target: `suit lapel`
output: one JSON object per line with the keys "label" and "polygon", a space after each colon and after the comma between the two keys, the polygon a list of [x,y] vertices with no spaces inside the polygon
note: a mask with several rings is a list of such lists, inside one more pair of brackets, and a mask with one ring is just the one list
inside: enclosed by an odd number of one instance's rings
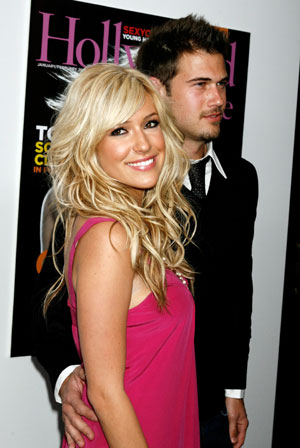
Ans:
{"label": "suit lapel", "polygon": [[[208,192],[207,195],[207,199],[210,200],[210,198],[215,197],[219,197],[221,192],[226,192],[228,185],[228,177],[227,179],[223,177],[223,176],[216,167],[214,163],[212,163],[212,172],[211,179]],[[225,171],[225,172],[227,176],[227,172]]]}

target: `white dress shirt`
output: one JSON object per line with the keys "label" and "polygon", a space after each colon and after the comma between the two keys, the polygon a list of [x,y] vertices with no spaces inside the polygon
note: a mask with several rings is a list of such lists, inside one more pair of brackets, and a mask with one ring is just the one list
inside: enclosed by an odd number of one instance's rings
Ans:
{"label": "white dress shirt", "polygon": [[[193,160],[192,158],[190,161],[191,164],[195,164],[198,163],[203,160],[209,156],[211,157],[211,161],[210,159],[206,164],[205,171],[205,190],[207,195],[209,188],[211,179],[212,169],[212,165],[213,161],[220,174],[226,179],[227,179],[227,177],[215,152],[214,153],[212,142],[207,143],[207,151],[204,157],[201,159]],[[191,190],[191,184],[188,173],[184,180],[184,184],[187,189]]]}

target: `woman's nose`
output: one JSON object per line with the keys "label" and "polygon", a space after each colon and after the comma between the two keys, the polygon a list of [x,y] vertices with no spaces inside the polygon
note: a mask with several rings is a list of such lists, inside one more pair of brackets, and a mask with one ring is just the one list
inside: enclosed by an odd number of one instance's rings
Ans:
{"label": "woman's nose", "polygon": [[140,131],[136,133],[132,147],[135,152],[147,152],[150,148],[151,146],[149,140],[147,136],[144,131]]}

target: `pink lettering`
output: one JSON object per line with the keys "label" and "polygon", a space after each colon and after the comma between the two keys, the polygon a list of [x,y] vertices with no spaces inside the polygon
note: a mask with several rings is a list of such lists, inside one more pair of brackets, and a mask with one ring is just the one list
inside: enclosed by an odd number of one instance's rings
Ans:
{"label": "pink lettering", "polygon": [[131,68],[135,68],[135,65],[132,59],[132,57],[130,49],[132,48],[136,48],[136,46],[132,46],[123,44],[122,47],[124,47],[128,60],[129,64]]}
{"label": "pink lettering", "polygon": [[74,41],[76,21],[81,19],[77,18],[73,18],[66,16],[67,19],[69,19],[69,34],[68,38],[63,38],[51,36],[49,35],[49,31],[50,17],[55,14],[46,13],[39,11],[43,16],[43,25],[41,45],[41,51],[40,58],[36,61],[51,62],[53,61],[48,60],[48,45],[49,39],[64,41],[68,42],[67,60],[62,65],[67,65],[76,66],[73,61],[74,47]]}
{"label": "pink lettering", "polygon": [[118,22],[120,23],[114,24],[114,25],[116,29],[115,38],[115,47],[114,58],[114,62],[115,64],[119,64],[120,43],[121,35],[122,22]]}
{"label": "pink lettering", "polygon": [[90,39],[82,39],[78,44],[76,48],[76,56],[79,63],[83,68],[86,64],[84,64],[82,57],[82,49],[85,42],[91,42],[94,47],[94,59],[92,63],[93,64],[95,64],[99,62],[100,58],[100,50],[98,45],[94,40]]}
{"label": "pink lettering", "polygon": [[227,110],[233,110],[233,104],[227,100],[225,109],[223,113],[223,118],[226,120],[230,120],[232,117],[232,115],[230,116],[229,117],[226,113]]}
{"label": "pink lettering", "polygon": [[234,81],[235,60],[236,54],[236,47],[237,43],[235,42],[230,44],[231,48],[231,60],[226,60],[226,62],[229,66],[229,80],[228,84],[230,87],[235,86]]}

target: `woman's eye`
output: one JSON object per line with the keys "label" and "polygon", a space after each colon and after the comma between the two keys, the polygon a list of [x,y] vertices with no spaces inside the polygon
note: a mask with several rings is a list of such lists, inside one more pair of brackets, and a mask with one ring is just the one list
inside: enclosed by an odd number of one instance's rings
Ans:
{"label": "woman's eye", "polygon": [[118,136],[122,135],[126,133],[126,129],[124,128],[117,128],[115,129],[111,132],[112,137],[113,136]]}
{"label": "woman's eye", "polygon": [[154,128],[158,126],[160,125],[158,124],[160,124],[158,120],[151,120],[147,122],[145,126],[145,128]]}

